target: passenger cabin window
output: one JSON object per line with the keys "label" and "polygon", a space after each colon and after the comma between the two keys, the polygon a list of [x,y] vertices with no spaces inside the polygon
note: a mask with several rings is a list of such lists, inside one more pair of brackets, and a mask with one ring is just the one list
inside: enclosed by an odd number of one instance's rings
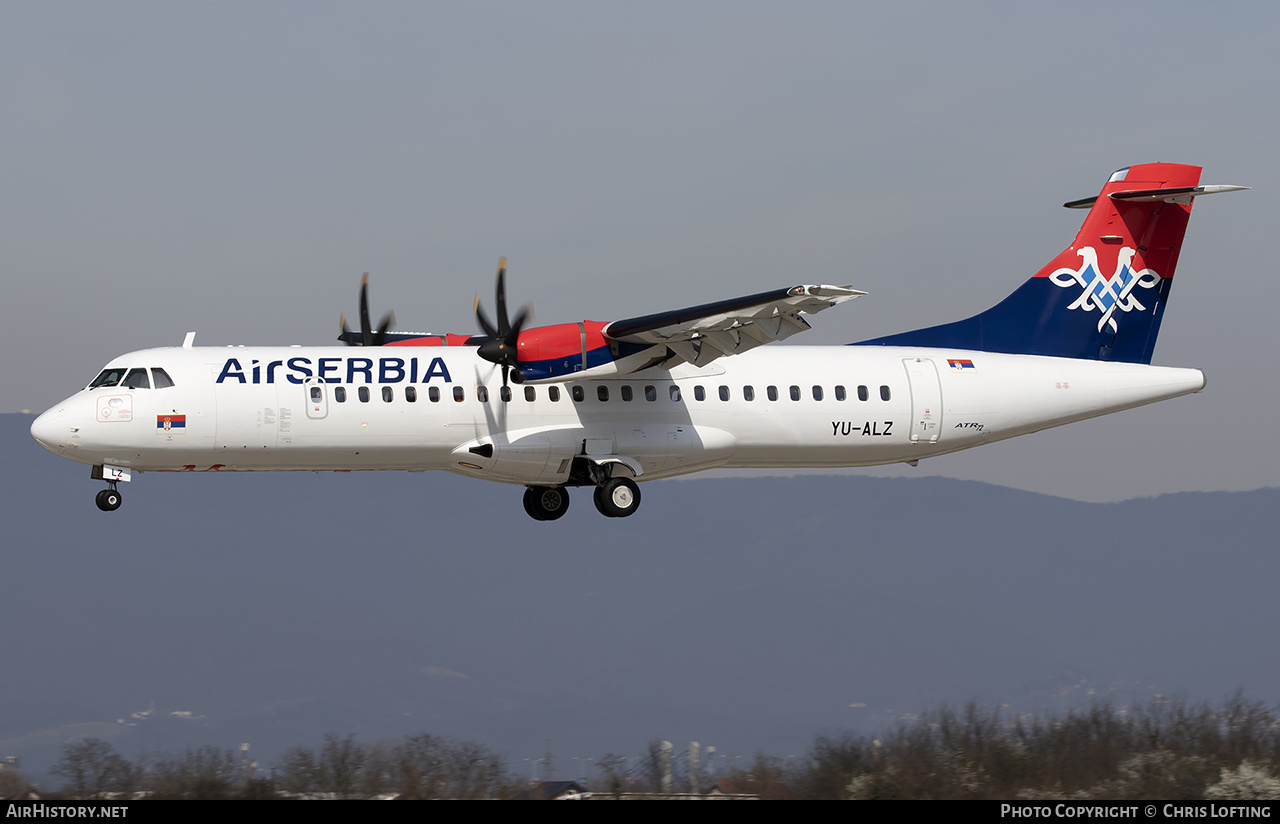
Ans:
{"label": "passenger cabin window", "polygon": [[500,389],[500,397],[503,402],[510,402],[512,397],[512,393],[509,386],[502,386]]}
{"label": "passenger cabin window", "polygon": [[417,398],[417,394],[416,387],[412,386],[407,386],[405,389],[405,398],[407,402],[412,403],[416,402]]}
{"label": "passenger cabin window", "polygon": [[799,401],[801,396],[800,388],[796,385],[792,385],[789,389],[790,398],[794,401]]}
{"label": "passenger cabin window", "polygon": [[773,401],[778,401],[778,391],[776,386],[771,385],[767,387],[767,394],[768,400]]}
{"label": "passenger cabin window", "polygon": [[705,391],[703,386],[698,385],[694,387],[694,397],[696,401],[705,401]]}
{"label": "passenger cabin window", "polygon": [[748,385],[743,387],[743,394],[744,400],[749,401],[754,401],[754,390],[753,386]]}
{"label": "passenger cabin window", "polygon": [[428,398],[431,403],[438,403],[440,400],[440,392],[438,387],[434,386],[430,386],[428,389]]}
{"label": "passenger cabin window", "polygon": [[381,394],[383,402],[392,402],[393,398],[393,389],[389,386],[383,386],[381,390]]}
{"label": "passenger cabin window", "polygon": [[87,388],[91,389],[114,386],[118,385],[124,375],[126,370],[122,368],[105,369]]}
{"label": "passenger cabin window", "polygon": [[175,384],[164,369],[160,368],[152,368],[151,371],[154,388],[159,389],[173,387]]}
{"label": "passenger cabin window", "polygon": [[[341,403],[346,402],[347,396],[345,387],[338,386],[334,390],[334,397],[336,402]],[[312,401],[320,401],[320,388],[312,386],[311,390]]]}
{"label": "passenger cabin window", "polygon": [[124,380],[122,385],[126,388],[141,389],[149,389],[150,385],[146,369],[136,368],[129,371]]}
{"label": "passenger cabin window", "polygon": [[310,398],[312,402],[320,402],[322,399],[322,389],[318,386],[311,386],[309,390]]}
{"label": "passenger cabin window", "polygon": [[605,385],[599,385],[597,388],[597,397],[600,402],[607,402],[609,399],[609,388]]}
{"label": "passenger cabin window", "polygon": [[583,387],[580,385],[575,385],[571,387],[571,393],[572,397],[575,402],[583,402],[585,398],[585,393]]}
{"label": "passenger cabin window", "polygon": [[815,401],[821,401],[823,398],[823,391],[822,387],[818,385],[814,385],[812,388],[812,396]]}
{"label": "passenger cabin window", "polygon": [[487,387],[483,386],[479,386],[477,389],[477,397],[480,402],[484,403],[488,402],[488,392]]}
{"label": "passenger cabin window", "polygon": [[868,387],[864,385],[859,385],[857,388],[857,395],[859,400],[864,402],[868,400],[869,396]]}
{"label": "passenger cabin window", "polygon": [[835,399],[838,401],[846,401],[846,388],[842,385],[837,385],[835,388]]}
{"label": "passenger cabin window", "polygon": [[669,389],[669,393],[670,399],[674,402],[679,402],[681,398],[680,397],[680,391],[678,385],[673,384]]}
{"label": "passenger cabin window", "polygon": [[534,387],[530,386],[526,386],[524,389],[524,396],[526,401],[533,402],[536,398],[536,391]]}
{"label": "passenger cabin window", "polygon": [[631,402],[633,399],[633,388],[629,385],[623,385],[620,390],[621,399],[625,402]]}
{"label": "passenger cabin window", "polygon": [[557,386],[550,386],[548,389],[548,397],[551,402],[558,402],[560,399],[560,388]]}
{"label": "passenger cabin window", "polygon": [[719,397],[721,401],[728,401],[730,397],[730,392],[728,386],[721,385],[718,390]]}
{"label": "passenger cabin window", "polygon": [[464,389],[460,386],[455,386],[452,391],[453,399],[457,402],[462,403],[465,399],[465,394]]}
{"label": "passenger cabin window", "polygon": [[366,404],[370,399],[370,394],[368,386],[359,386],[357,392],[359,401]]}
{"label": "passenger cabin window", "polygon": [[890,387],[886,385],[882,385],[880,388],[880,396],[883,401],[889,401],[891,397]]}
{"label": "passenger cabin window", "polygon": [[644,390],[645,394],[645,400],[651,402],[656,401],[657,395],[656,388],[651,385],[646,385]]}

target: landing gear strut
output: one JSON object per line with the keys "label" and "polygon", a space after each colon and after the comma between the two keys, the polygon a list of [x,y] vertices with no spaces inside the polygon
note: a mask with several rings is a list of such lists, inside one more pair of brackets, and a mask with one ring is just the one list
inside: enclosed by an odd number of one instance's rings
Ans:
{"label": "landing gear strut", "polygon": [[110,488],[102,490],[96,495],[95,501],[98,508],[103,511],[108,512],[117,510],[121,505],[122,501],[122,497],[117,488],[115,482],[110,482]]}
{"label": "landing gear strut", "polygon": [[545,521],[556,520],[563,516],[569,507],[569,497],[566,489],[562,487],[541,487],[535,486],[526,488],[523,501],[525,510],[534,520]]}
{"label": "landing gear strut", "polygon": [[525,510],[533,519],[541,521],[555,520],[563,516],[569,506],[568,487],[593,487],[593,501],[598,511],[604,516],[614,518],[627,517],[635,513],[639,508],[641,496],[638,486],[630,477],[610,477],[614,466],[590,460],[583,456],[576,456],[574,460],[568,477],[562,486],[528,486],[524,494],[523,502]]}
{"label": "landing gear strut", "polygon": [[628,517],[638,509],[641,499],[639,488],[634,482],[627,478],[618,477],[609,479],[603,484],[597,487],[594,494],[594,503],[599,512],[607,517]]}

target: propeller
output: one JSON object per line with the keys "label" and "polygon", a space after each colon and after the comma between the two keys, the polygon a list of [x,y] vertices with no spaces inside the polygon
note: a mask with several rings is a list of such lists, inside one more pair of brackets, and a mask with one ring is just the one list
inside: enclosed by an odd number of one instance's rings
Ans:
{"label": "propeller", "polygon": [[508,384],[508,376],[518,384],[523,382],[524,374],[518,364],[518,353],[517,342],[521,329],[532,313],[528,306],[522,308],[513,323],[509,320],[505,296],[506,257],[502,257],[499,262],[496,297],[497,311],[497,326],[489,321],[480,305],[478,294],[475,299],[474,310],[478,323],[490,339],[479,346],[478,355],[484,359],[502,366],[504,387]]}
{"label": "propeller", "polygon": [[368,306],[368,273],[364,272],[360,292],[360,322],[361,336],[359,344],[353,339],[345,321],[345,315],[340,316],[341,338],[350,346],[383,346],[386,341],[386,333],[394,323],[394,313],[389,311],[383,317],[376,331],[371,328]]}

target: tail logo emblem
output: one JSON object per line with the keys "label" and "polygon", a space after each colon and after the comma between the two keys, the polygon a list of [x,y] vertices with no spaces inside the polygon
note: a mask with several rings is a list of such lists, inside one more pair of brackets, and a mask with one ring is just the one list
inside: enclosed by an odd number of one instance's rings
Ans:
{"label": "tail logo emblem", "polygon": [[1100,333],[1107,326],[1114,333],[1119,330],[1114,314],[1118,310],[1128,313],[1134,310],[1143,311],[1146,307],[1132,294],[1135,287],[1152,288],[1159,284],[1160,276],[1150,268],[1134,272],[1130,264],[1137,251],[1130,247],[1121,247],[1116,263],[1115,273],[1109,278],[1104,277],[1099,269],[1096,250],[1091,245],[1077,252],[1084,262],[1078,270],[1063,267],[1051,273],[1048,278],[1056,285],[1065,288],[1078,284],[1084,291],[1067,309],[1082,309],[1087,312],[1098,310],[1101,314],[1097,328]]}

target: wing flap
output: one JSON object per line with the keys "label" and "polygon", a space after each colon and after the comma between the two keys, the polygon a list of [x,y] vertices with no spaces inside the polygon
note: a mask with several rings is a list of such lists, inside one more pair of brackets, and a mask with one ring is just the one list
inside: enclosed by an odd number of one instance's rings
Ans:
{"label": "wing flap", "polygon": [[811,314],[866,294],[849,286],[803,285],[678,310],[616,321],[607,325],[602,333],[611,340],[638,344],[665,345],[680,359],[698,366],[705,365],[720,357],[735,355],[811,328],[800,314]]}

